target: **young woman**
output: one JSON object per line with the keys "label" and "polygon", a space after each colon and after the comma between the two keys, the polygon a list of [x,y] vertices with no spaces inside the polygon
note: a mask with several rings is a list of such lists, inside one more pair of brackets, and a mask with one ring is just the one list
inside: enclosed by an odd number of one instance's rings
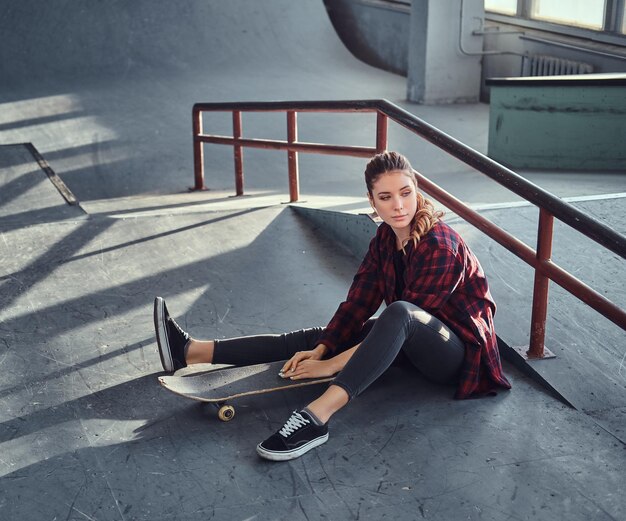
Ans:
{"label": "young woman", "polygon": [[[328,422],[333,415],[361,393],[395,362],[412,364],[430,381],[457,386],[456,398],[465,398],[494,393],[498,387],[507,389],[511,386],[502,372],[493,322],[495,307],[481,266],[461,237],[440,219],[441,215],[419,192],[413,170],[406,157],[394,152],[385,152],[372,158],[366,166],[365,177],[370,203],[384,222],[380,225],[355,276],[345,301],[341,303],[326,328],[312,328],[279,335],[266,335],[207,341],[193,339],[172,319],[162,298],[156,297],[154,314],[157,339],[163,368],[169,372],[196,362],[243,365],[287,359],[280,374],[285,378],[299,379],[337,375],[324,393],[300,411],[295,411],[280,430],[257,446],[258,455],[271,460],[288,460],[298,457],[328,440]],[[376,319],[371,318],[384,300],[387,306]]]}

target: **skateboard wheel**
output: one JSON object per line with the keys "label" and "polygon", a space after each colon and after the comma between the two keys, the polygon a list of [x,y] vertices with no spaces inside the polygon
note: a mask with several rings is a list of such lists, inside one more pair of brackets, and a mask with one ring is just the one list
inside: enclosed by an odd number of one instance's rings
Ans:
{"label": "skateboard wheel", "polygon": [[218,418],[222,421],[226,422],[232,420],[235,414],[235,410],[233,406],[227,405],[221,406],[218,412]]}

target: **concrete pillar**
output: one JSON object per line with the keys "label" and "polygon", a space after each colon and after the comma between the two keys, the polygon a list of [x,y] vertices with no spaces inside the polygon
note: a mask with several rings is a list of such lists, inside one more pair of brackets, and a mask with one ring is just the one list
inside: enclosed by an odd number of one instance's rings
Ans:
{"label": "concrete pillar", "polygon": [[411,10],[408,67],[407,97],[409,101],[427,104],[478,102],[480,92],[482,52],[483,43],[481,35],[472,35],[472,31],[481,29],[484,18],[484,0],[413,0]]}

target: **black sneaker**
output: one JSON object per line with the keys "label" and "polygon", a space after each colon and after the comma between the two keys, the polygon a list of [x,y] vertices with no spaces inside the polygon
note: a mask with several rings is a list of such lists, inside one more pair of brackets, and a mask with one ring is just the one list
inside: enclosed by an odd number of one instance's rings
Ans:
{"label": "black sneaker", "polygon": [[294,411],[290,418],[279,431],[257,446],[257,451],[260,456],[266,459],[277,461],[283,461],[298,458],[310,450],[324,443],[328,440],[328,424],[319,427],[305,411],[298,412]]}
{"label": "black sneaker", "polygon": [[166,371],[171,372],[187,366],[185,359],[185,347],[191,337],[171,318],[167,309],[164,299],[160,297],[156,297],[154,303],[154,322],[158,347],[163,369]]}

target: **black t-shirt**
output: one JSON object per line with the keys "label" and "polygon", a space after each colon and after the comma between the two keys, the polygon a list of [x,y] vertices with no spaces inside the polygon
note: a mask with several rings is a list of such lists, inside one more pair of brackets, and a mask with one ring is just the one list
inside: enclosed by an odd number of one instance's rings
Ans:
{"label": "black t-shirt", "polygon": [[400,300],[405,286],[404,279],[405,264],[405,260],[406,256],[402,250],[396,250],[393,256],[393,260],[396,278],[395,286],[395,290],[396,298]]}

